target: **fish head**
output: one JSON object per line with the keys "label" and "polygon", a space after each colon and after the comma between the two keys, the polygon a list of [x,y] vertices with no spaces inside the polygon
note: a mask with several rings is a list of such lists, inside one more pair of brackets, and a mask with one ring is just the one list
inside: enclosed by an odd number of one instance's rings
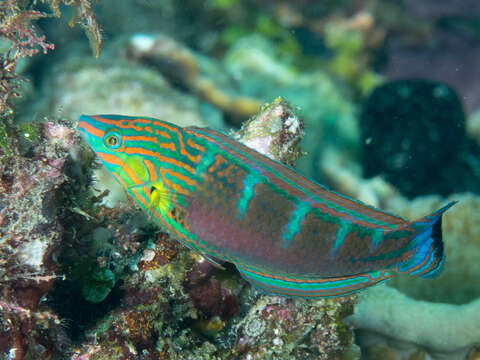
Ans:
{"label": "fish head", "polygon": [[156,159],[148,154],[158,154],[158,148],[159,137],[155,135],[151,125],[152,120],[116,115],[81,115],[78,124],[78,128],[85,140],[95,153],[109,172],[128,190],[134,189],[141,192],[144,199],[149,199],[149,186],[157,176],[151,173],[159,165],[154,163]]}

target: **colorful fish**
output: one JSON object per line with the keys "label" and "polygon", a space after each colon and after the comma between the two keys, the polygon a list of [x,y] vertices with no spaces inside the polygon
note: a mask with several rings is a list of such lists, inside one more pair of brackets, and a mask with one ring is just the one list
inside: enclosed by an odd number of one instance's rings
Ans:
{"label": "colorful fish", "polygon": [[441,216],[454,202],[419,220],[412,222],[384,212],[332,191],[304,177],[292,168],[270,159],[217,131],[194,127],[183,128],[158,119],[108,115],[85,116],[81,115],[78,125],[86,140],[112,175],[122,184],[130,195],[177,240],[212,260],[216,258],[235,264],[242,276],[255,287],[268,293],[287,296],[315,298],[346,295],[389,279],[392,271],[428,278],[438,274],[444,262],[444,250],[441,227]]}

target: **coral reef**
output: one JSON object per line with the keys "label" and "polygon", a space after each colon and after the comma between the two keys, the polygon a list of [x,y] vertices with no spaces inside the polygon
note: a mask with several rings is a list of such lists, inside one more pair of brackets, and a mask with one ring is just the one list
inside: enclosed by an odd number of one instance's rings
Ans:
{"label": "coral reef", "polygon": [[[454,191],[478,191],[480,131],[478,78],[479,32],[476,1],[385,1],[313,1],[193,0],[177,1],[0,0],[0,359],[293,359],[478,359],[479,243],[478,194],[450,194]],[[460,200],[443,219],[446,260],[443,276],[429,281],[396,276],[386,286],[370,289],[360,295],[356,313],[345,326],[341,320],[352,313],[356,297],[315,301],[294,300],[260,294],[250,287],[230,264],[217,265],[187,249],[162,232],[125,195],[122,189],[95,163],[92,152],[76,140],[70,125],[51,120],[53,115],[75,120],[80,113],[112,113],[157,117],[184,126],[193,125],[225,130],[228,123],[238,127],[250,116],[240,130],[229,135],[275,159],[296,167],[304,174],[353,197],[414,220],[451,200]],[[402,121],[393,121],[380,100],[370,99],[370,109],[381,116],[372,118],[378,128],[375,136],[361,132],[357,108],[374,87],[385,80],[422,77],[450,84],[428,101],[414,94],[391,106]],[[362,168],[361,150],[368,147],[372,168]],[[452,116],[443,110],[445,96],[457,102]],[[379,164],[398,169],[391,178],[378,171]],[[451,89],[457,91],[467,113],[466,132],[461,105]],[[426,170],[424,180],[412,175],[414,169]],[[394,124],[405,126],[406,134],[388,127]],[[412,197],[428,193],[435,195],[408,200],[402,193]],[[353,326],[357,328],[357,346],[353,344]],[[89,56],[85,32],[95,58]],[[99,56],[102,38],[109,40]],[[388,85],[374,92],[384,96]],[[442,161],[433,164],[432,154]]]}
{"label": "coral reef", "polygon": [[353,305],[348,297],[331,300],[310,301],[306,300],[289,300],[277,297],[263,296],[252,304],[247,315],[238,324],[239,337],[237,343],[240,358],[253,359],[273,358],[278,359],[340,359],[342,355],[348,358],[359,358],[359,353],[351,346],[352,334],[340,320],[345,313],[351,312]]}
{"label": "coral reef", "polygon": [[236,83],[233,78],[219,80],[220,69],[222,65],[211,59],[203,58],[193,52],[170,37],[163,35],[155,35],[137,34],[130,39],[126,50],[130,58],[153,66],[173,82],[185,88],[224,112],[238,119],[242,120],[251,116],[259,110],[260,104],[256,99],[236,94],[232,84]]}
{"label": "coral reef", "polygon": [[236,82],[232,79],[225,79],[218,81],[218,75],[221,65],[213,60],[201,57],[168,36],[160,35],[137,34],[132,37],[127,46],[127,52],[132,59],[152,65],[173,82],[185,88],[224,112],[238,119],[242,120],[251,116],[259,110],[260,104],[256,99],[236,94],[232,86],[225,86]]}
{"label": "coral reef", "polygon": [[[122,253],[118,258],[109,256],[111,264],[106,268],[117,269],[115,277],[123,293],[120,305],[112,309],[104,319],[100,320],[88,331],[87,339],[74,349],[73,359],[120,359],[138,357],[146,359],[206,359],[210,358],[227,359],[243,358],[252,359],[272,358],[323,359],[359,359],[358,349],[353,345],[352,329],[341,324],[342,319],[353,311],[354,297],[346,297],[334,300],[311,301],[287,299],[259,294],[243,280],[232,266],[224,264],[227,269],[223,270],[206,259],[192,252],[161,233],[157,233],[152,240],[151,230],[147,240],[137,239],[137,252],[133,253],[122,250],[131,246],[133,239],[125,240],[128,232],[120,231],[120,235],[114,235],[115,252]],[[298,144],[303,134],[303,122],[283,99],[278,99],[267,105],[234,136],[250,145],[254,145],[275,158],[293,163],[301,153]],[[122,258],[129,259],[129,270],[115,265]],[[120,208],[116,207],[108,211],[118,214]]]}

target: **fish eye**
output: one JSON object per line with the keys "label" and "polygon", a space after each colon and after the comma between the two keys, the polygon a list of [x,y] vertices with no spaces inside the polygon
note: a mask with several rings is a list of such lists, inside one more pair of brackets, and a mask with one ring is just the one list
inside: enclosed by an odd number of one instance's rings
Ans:
{"label": "fish eye", "polygon": [[120,147],[121,143],[121,138],[119,134],[115,132],[108,132],[104,137],[104,142],[107,147],[111,149],[116,149]]}

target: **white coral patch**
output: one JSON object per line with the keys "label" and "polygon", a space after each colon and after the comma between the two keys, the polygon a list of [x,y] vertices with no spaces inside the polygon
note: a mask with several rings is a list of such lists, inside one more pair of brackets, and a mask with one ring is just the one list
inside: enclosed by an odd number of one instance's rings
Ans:
{"label": "white coral patch", "polygon": [[47,242],[36,239],[35,240],[23,244],[20,249],[19,254],[19,259],[25,264],[39,270],[42,266],[45,253],[47,249]]}
{"label": "white coral patch", "polygon": [[272,137],[270,136],[265,136],[267,137],[262,137],[250,139],[243,141],[242,140],[243,144],[263,154],[263,155],[270,156],[271,158],[272,154],[270,152],[270,146],[272,141]]}
{"label": "white coral patch", "polygon": [[285,126],[287,127],[287,131],[291,133],[295,133],[297,132],[299,127],[300,127],[300,122],[298,118],[294,116],[289,116],[285,121]]}

